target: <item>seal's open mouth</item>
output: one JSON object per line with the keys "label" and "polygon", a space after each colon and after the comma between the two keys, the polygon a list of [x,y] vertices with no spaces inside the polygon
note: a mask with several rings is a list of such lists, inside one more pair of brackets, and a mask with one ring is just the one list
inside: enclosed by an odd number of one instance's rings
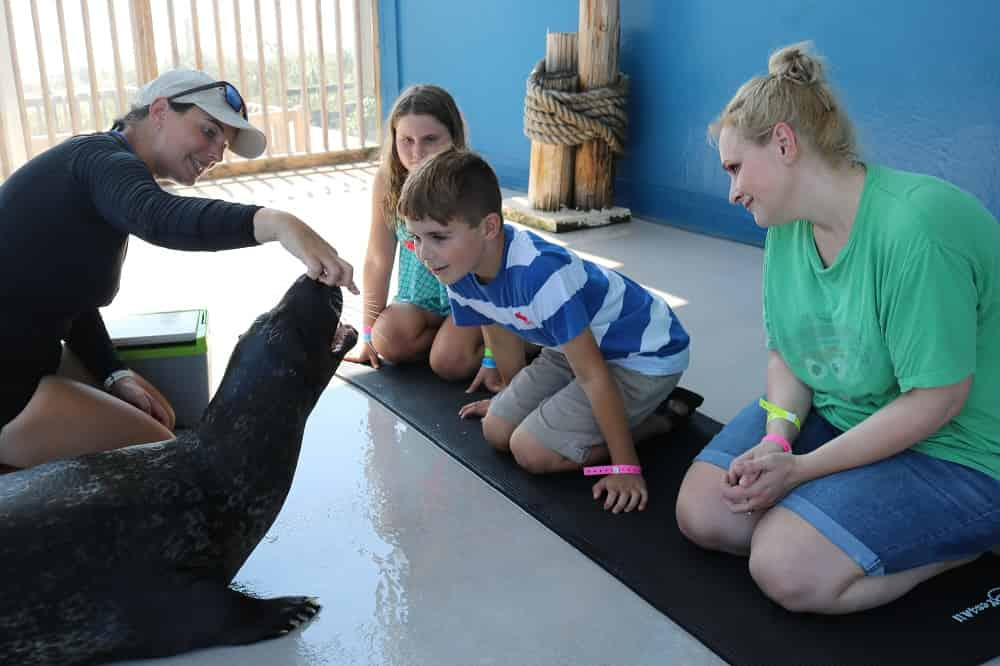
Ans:
{"label": "seal's open mouth", "polygon": [[349,325],[343,324],[339,324],[330,345],[331,353],[335,355],[341,355],[346,354],[356,344],[358,335],[356,329]]}

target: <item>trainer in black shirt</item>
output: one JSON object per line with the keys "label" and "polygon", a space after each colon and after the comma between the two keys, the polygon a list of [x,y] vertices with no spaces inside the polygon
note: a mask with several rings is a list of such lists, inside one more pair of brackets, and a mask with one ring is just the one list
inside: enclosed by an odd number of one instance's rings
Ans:
{"label": "trainer in black shirt", "polygon": [[[305,264],[308,276],[328,284],[342,284],[356,293],[351,268],[324,239],[298,218],[280,210],[170,194],[157,185],[157,177],[189,185],[221,159],[225,148],[250,159],[264,152],[265,136],[246,120],[245,104],[236,88],[195,70],[175,70],[164,74],[142,88],[133,109],[109,132],[73,137],[28,161],[0,187],[0,309],[0,358],[5,375],[0,387],[0,465],[26,467],[57,458],[169,438],[174,424],[172,407],[150,383],[125,368],[118,358],[98,309],[110,303],[117,292],[129,235],[133,234],[150,243],[180,250],[216,250],[245,247],[276,240]],[[104,390],[57,374],[63,352],[63,342]]]}

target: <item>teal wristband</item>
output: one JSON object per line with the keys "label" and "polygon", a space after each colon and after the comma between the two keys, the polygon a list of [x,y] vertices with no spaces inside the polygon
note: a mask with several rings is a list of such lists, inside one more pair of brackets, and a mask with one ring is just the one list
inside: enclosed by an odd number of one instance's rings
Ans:
{"label": "teal wristband", "polygon": [[490,368],[492,369],[497,367],[496,363],[494,358],[485,356],[482,360],[482,367],[486,368]]}

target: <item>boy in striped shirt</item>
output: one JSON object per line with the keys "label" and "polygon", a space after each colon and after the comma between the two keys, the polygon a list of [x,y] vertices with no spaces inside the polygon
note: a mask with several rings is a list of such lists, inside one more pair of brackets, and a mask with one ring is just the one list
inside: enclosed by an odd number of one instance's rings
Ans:
{"label": "boy in striped shirt", "polygon": [[[668,401],[689,361],[689,338],[676,316],[664,301],[621,274],[593,264],[533,233],[504,224],[501,211],[502,200],[496,175],[482,157],[466,151],[447,151],[429,161],[409,176],[401,194],[398,211],[412,237],[417,256],[447,288],[456,326],[483,326],[485,340],[506,388],[493,399],[471,403],[460,409],[460,417],[481,416],[485,439],[499,451],[510,452],[521,467],[536,474],[567,471],[610,463],[592,489],[595,500],[606,494],[604,508],[616,512],[644,509],[649,497],[633,442],[669,431],[677,418],[687,416],[701,398],[682,389]],[[542,347],[542,353],[527,367],[520,338]],[[473,389],[493,369],[485,366],[473,384]]]}

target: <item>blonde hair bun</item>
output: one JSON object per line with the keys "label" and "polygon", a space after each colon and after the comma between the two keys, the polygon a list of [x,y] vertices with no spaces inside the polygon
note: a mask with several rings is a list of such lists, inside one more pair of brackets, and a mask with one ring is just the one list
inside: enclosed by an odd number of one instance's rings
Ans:
{"label": "blonde hair bun", "polygon": [[787,123],[825,159],[832,164],[859,162],[857,143],[853,126],[844,109],[839,105],[825,77],[824,61],[813,49],[812,42],[804,41],[777,50],[769,58],[769,74],[752,78],[741,86],[716,120],[711,123],[708,129],[710,141],[717,141],[723,128],[728,126],[738,129],[741,137],[762,146],[768,142],[777,123]]}
{"label": "blonde hair bun", "polygon": [[768,73],[778,79],[783,79],[801,85],[817,85],[824,82],[824,70],[822,62],[818,56],[813,55],[813,44],[807,40],[780,49],[770,56],[768,64]]}

